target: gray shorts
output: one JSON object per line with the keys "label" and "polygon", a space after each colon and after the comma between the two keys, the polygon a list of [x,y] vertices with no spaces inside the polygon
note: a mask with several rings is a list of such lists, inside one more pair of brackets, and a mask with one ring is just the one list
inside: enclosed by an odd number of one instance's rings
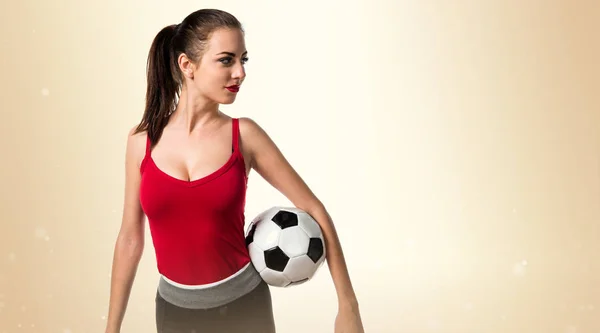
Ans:
{"label": "gray shorts", "polygon": [[158,333],[271,333],[275,333],[275,327],[270,289],[268,285],[261,279],[252,266],[234,278],[217,286],[203,289],[180,289],[161,279],[156,294],[156,324]]}
{"label": "gray shorts", "polygon": [[157,291],[156,295],[156,324],[158,333],[276,333],[269,286],[264,282],[262,282],[249,293],[227,304],[209,309],[192,309],[179,307],[164,300]]}

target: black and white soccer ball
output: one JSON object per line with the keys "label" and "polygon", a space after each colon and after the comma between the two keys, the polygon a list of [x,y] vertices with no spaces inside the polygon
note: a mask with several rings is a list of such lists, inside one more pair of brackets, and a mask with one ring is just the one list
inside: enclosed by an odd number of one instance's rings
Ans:
{"label": "black and white soccer ball", "polygon": [[324,262],[326,255],[324,239],[320,226],[309,214],[298,208],[276,206],[262,212],[251,221],[246,232],[246,242],[252,263],[263,279],[268,285],[279,287],[289,287],[304,283],[311,279]]}

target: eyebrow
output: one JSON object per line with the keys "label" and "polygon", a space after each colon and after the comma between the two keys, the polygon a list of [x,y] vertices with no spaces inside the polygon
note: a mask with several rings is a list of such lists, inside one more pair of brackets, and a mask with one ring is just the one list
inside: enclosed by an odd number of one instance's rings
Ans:
{"label": "eyebrow", "polygon": [[[236,56],[236,54],[232,52],[228,52],[227,51],[219,53],[216,55],[226,54],[231,56],[234,57]],[[247,54],[248,52],[249,51],[244,51],[242,54],[242,56]]]}

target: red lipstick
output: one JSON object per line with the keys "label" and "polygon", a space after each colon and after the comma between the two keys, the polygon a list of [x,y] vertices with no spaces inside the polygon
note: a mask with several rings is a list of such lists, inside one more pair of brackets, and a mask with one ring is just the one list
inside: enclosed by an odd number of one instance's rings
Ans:
{"label": "red lipstick", "polygon": [[230,91],[235,93],[239,91],[240,86],[238,85],[231,85],[233,86],[229,86],[225,88],[228,89]]}

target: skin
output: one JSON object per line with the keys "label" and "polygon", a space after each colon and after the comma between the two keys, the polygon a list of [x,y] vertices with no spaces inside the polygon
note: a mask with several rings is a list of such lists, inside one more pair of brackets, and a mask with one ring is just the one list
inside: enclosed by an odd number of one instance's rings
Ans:
{"label": "skin", "polygon": [[[178,59],[179,67],[185,78],[179,105],[171,116],[160,140],[152,150],[152,157],[159,168],[168,174],[183,180],[193,180],[208,175],[226,162],[231,153],[231,118],[219,110],[219,104],[231,104],[236,100],[236,94],[229,91],[224,87],[242,83],[246,76],[244,66],[247,59],[245,41],[242,32],[236,30],[223,29],[213,32],[201,60],[197,64],[182,54]],[[290,164],[268,134],[252,118],[242,117],[240,121],[240,146],[246,165],[246,174],[253,170],[284,195],[297,207],[309,213],[319,224],[323,232],[327,249],[327,262],[337,295],[338,309],[334,327],[336,333],[364,333],[357,299],[351,281],[335,226],[325,207]],[[128,134],[126,147],[124,208],[121,227],[116,241],[113,260],[108,320],[106,332],[114,333],[120,330],[134,280],[144,247],[145,216],[139,202],[140,166],[145,153],[146,133],[133,134],[134,126]],[[225,51],[232,54],[220,54]]]}

